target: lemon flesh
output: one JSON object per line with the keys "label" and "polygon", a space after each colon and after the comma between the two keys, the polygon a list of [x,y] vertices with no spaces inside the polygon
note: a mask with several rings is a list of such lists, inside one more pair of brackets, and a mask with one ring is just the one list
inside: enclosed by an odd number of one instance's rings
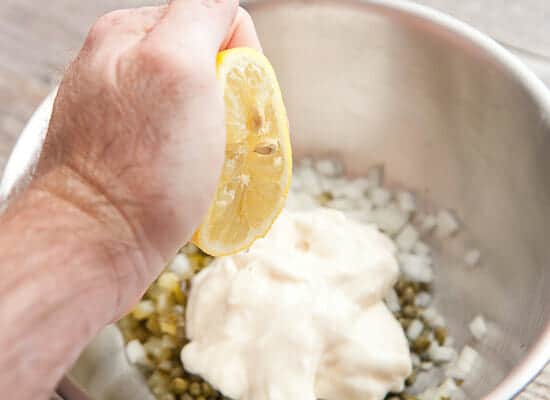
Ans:
{"label": "lemon flesh", "polygon": [[226,139],[225,160],[215,196],[205,219],[194,236],[193,243],[206,253],[214,256],[229,255],[250,247],[255,240],[265,235],[283,208],[290,185],[292,169],[292,157],[286,112],[277,80],[274,71],[266,57],[260,53],[248,48],[238,48],[221,52],[217,57],[217,75],[223,89],[226,123]]}

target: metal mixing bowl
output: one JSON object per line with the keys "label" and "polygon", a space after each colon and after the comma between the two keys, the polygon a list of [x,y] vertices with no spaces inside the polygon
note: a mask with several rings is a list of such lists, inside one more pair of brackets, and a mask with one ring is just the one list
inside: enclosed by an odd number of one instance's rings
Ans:
{"label": "metal mixing bowl", "polygon": [[[363,173],[369,165],[385,163],[389,183],[415,189],[426,203],[454,209],[463,222],[463,232],[449,247],[438,248],[439,266],[435,286],[437,302],[460,346],[472,342],[466,325],[476,314],[482,313],[489,322],[489,331],[482,343],[476,345],[484,359],[483,369],[466,383],[465,388],[471,398],[509,399],[542,369],[550,357],[550,173],[550,95],[542,83],[515,58],[493,41],[468,26],[438,12],[406,2],[395,1],[325,0],[260,0],[247,2],[247,6],[254,18],[266,52],[278,73],[288,108],[296,157],[328,155],[339,157],[354,175]],[[0,190],[4,198],[13,192],[29,173],[51,109],[51,98],[34,115],[9,162]],[[93,353],[93,345],[77,365],[76,377],[98,397],[109,398],[101,386],[106,375],[104,367],[114,363],[115,349],[103,355]],[[468,245],[481,249],[484,261],[478,270],[466,271],[459,258]],[[118,374],[115,384],[126,385],[138,378]],[[105,337],[117,338],[112,329]],[[119,390],[116,399],[124,398]]]}

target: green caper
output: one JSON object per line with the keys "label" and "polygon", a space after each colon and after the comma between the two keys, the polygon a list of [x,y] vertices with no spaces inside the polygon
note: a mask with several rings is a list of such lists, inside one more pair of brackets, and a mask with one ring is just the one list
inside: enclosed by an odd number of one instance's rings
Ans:
{"label": "green caper", "polygon": [[417,376],[417,372],[415,371],[413,371],[410,376],[406,378],[405,383],[406,386],[411,386],[416,382]]}
{"label": "green caper", "polygon": [[430,338],[425,334],[421,334],[412,344],[412,351],[418,354],[424,353],[430,346],[431,344]]}
{"label": "green caper", "polygon": [[398,320],[399,321],[401,325],[405,330],[408,329],[408,328],[412,321],[413,320],[409,318],[399,317]]}
{"label": "green caper", "polygon": [[199,396],[201,393],[201,385],[197,382],[192,382],[189,388],[189,393],[194,396]]}
{"label": "green caper", "polygon": [[203,382],[201,385],[202,393],[207,396],[208,396],[214,393],[214,391],[210,385],[206,382]]}
{"label": "green caper", "polygon": [[400,297],[402,304],[407,305],[413,305],[416,297],[416,293],[412,287],[413,286],[407,286]]}
{"label": "green caper", "polygon": [[443,327],[436,327],[434,330],[434,336],[440,346],[443,346],[446,340],[447,334],[447,328]]}
{"label": "green caper", "polygon": [[407,318],[416,318],[418,315],[418,310],[415,306],[411,305],[406,305],[402,310],[402,315]]}
{"label": "green caper", "polygon": [[173,392],[177,394],[182,394],[187,391],[189,387],[189,383],[186,379],[178,377],[172,380],[170,387]]}
{"label": "green caper", "polygon": [[403,278],[399,278],[399,279],[395,285],[394,287],[398,295],[402,295],[402,294],[408,285],[408,281]]}
{"label": "green caper", "polygon": [[324,191],[319,195],[317,199],[320,205],[325,206],[331,201],[335,198],[334,197],[332,193],[327,191]]}

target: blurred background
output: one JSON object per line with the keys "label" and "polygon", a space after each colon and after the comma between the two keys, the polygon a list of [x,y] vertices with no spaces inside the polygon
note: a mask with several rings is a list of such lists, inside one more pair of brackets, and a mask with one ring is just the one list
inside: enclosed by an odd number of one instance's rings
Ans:
{"label": "blurred background", "polygon": [[[16,138],[35,108],[59,80],[67,64],[77,52],[90,26],[99,15],[114,9],[166,3],[159,0],[99,0],[89,1],[67,0],[50,0],[46,3],[39,0],[0,0],[0,172],[3,167]],[[417,2],[446,12],[470,24],[491,36],[519,57],[536,72],[545,83],[550,86],[550,0],[418,0]],[[519,398],[523,400],[550,400],[550,366]]]}

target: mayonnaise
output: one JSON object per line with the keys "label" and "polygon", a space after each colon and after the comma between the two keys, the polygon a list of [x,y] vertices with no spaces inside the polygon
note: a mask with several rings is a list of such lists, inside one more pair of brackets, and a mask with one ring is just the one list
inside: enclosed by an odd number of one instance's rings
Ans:
{"label": "mayonnaise", "polygon": [[219,258],[194,278],[187,308],[187,334],[191,342],[183,348],[181,356],[186,370],[202,376],[228,397],[238,400],[356,400],[383,399],[388,391],[402,391],[404,379],[412,372],[408,345],[401,327],[381,300],[397,279],[398,269],[392,242],[374,228],[351,221],[339,212],[323,209],[312,211],[282,214],[266,238],[257,241],[250,250],[230,257]]}

